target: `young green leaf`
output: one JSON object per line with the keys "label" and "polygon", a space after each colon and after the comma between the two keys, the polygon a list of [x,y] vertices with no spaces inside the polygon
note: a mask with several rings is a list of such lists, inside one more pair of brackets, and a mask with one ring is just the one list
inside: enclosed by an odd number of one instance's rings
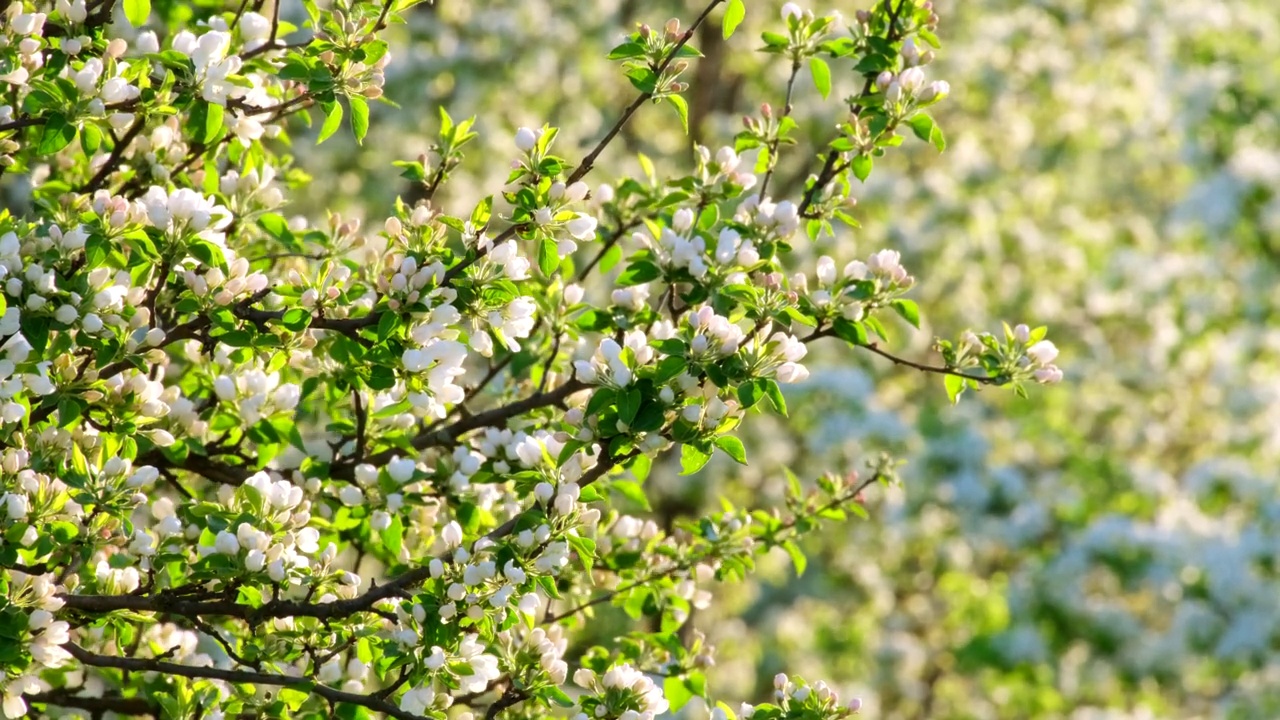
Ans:
{"label": "young green leaf", "polygon": [[150,0],[124,0],[123,4],[123,8],[126,18],[133,27],[140,27],[144,26],[149,18],[151,10],[151,4]]}
{"label": "young green leaf", "polygon": [[681,458],[682,475],[689,475],[694,473],[701,469],[706,464],[710,457],[710,455],[694,445],[688,444],[682,445]]}
{"label": "young green leaf", "polygon": [[348,102],[352,113],[351,120],[351,125],[353,133],[358,143],[362,144],[363,140],[367,134],[369,127],[369,115],[368,104],[364,97],[356,95],[348,96]]}
{"label": "young green leaf", "polygon": [[559,265],[560,261],[555,241],[548,238],[543,238],[539,244],[538,253],[538,264],[540,269],[545,276],[550,277],[555,271]]}
{"label": "young green leaf", "polygon": [[68,123],[64,117],[58,114],[51,114],[48,119],[43,129],[37,150],[42,155],[47,155],[55,153],[63,149],[73,141],[78,133],[75,125]]}
{"label": "young green leaf", "polygon": [[689,131],[688,118],[689,108],[683,97],[674,94],[666,97],[675,108],[681,120],[683,129],[687,135]]}
{"label": "young green leaf", "polygon": [[897,313],[912,325],[918,329],[920,325],[920,317],[918,305],[914,301],[903,298],[899,298],[892,301],[892,306]]}
{"label": "young green leaf", "polygon": [[809,64],[812,77],[816,88],[825,100],[829,95],[831,90],[831,80],[830,69],[826,62],[817,56],[810,58]]}
{"label": "young green leaf", "polygon": [[322,143],[336,132],[340,126],[344,113],[341,104],[336,101],[321,103],[322,108],[325,113],[325,119],[317,139],[317,145]]}
{"label": "young green leaf", "polygon": [[741,440],[736,437],[726,435],[716,438],[715,445],[722,450],[740,464],[747,465],[745,449]]}
{"label": "young green leaf", "polygon": [[743,0],[730,0],[726,9],[722,22],[722,31],[724,40],[730,38],[745,18],[745,6]]}
{"label": "young green leaf", "polygon": [[852,162],[852,167],[854,174],[860,181],[865,182],[872,170],[873,165],[873,161],[870,155],[857,155]]}

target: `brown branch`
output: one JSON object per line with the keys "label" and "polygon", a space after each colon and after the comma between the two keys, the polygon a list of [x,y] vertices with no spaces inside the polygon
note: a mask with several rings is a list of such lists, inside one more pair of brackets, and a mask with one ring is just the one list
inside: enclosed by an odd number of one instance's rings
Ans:
{"label": "brown branch", "polygon": [[[651,574],[601,594],[570,609],[544,619],[543,624],[554,623],[572,616],[589,608],[606,602],[621,594],[644,585],[670,576],[676,573],[690,569],[708,558],[698,557],[686,560],[660,572]],[[795,528],[802,517],[820,517],[823,513],[840,507],[850,502],[855,502],[863,490],[882,479],[883,475],[877,472],[850,491],[836,497],[806,514],[797,514],[777,527],[773,532],[771,540],[776,543],[765,549],[777,547],[777,535]]]}
{"label": "brown branch", "polygon": [[146,716],[159,717],[162,709],[144,697],[127,698],[119,696],[90,697],[73,695],[73,689],[59,689],[27,696],[26,701],[31,704],[41,704],[89,711],[96,716],[107,711],[128,716]]}
{"label": "brown branch", "polygon": [[[413,449],[420,451],[431,447],[448,446],[454,443],[463,435],[474,430],[496,426],[508,420],[536,409],[561,403],[571,395],[589,386],[576,379],[572,379],[553,390],[534,394],[524,399],[463,418],[444,428],[420,434],[412,439],[410,444]],[[390,461],[396,452],[394,448],[371,455],[367,462],[376,465],[382,465]]]}
{"label": "brown branch", "polygon": [[485,714],[485,720],[494,720],[502,711],[523,701],[528,696],[524,690],[518,690],[513,686],[508,688],[501,697],[488,708]]}
{"label": "brown branch", "polygon": [[[897,356],[880,348],[878,343],[874,342],[863,343],[850,341],[850,345],[866,349],[898,365],[911,368],[923,372],[944,375],[951,375],[984,384],[995,385],[1003,384],[1004,379],[998,376],[980,376],[972,375],[952,367],[930,365]],[[805,344],[827,337],[835,336],[831,327],[816,331],[802,339]]]}
{"label": "brown branch", "polygon": [[[758,194],[758,199],[764,199],[767,188],[777,166],[777,154],[781,141],[781,134],[776,132],[768,149],[769,166],[762,180]],[[801,66],[800,57],[795,57],[792,63],[790,76],[786,85],[785,101],[782,118],[789,117],[793,110],[793,98],[794,86]]]}
{"label": "brown branch", "polygon": [[[142,612],[159,612],[189,617],[223,616],[239,618],[254,624],[267,619],[290,617],[311,617],[322,621],[343,618],[362,612],[375,612],[374,605],[384,600],[402,596],[430,577],[429,567],[425,564],[405,572],[384,584],[375,586],[355,598],[325,603],[312,603],[308,601],[274,600],[256,608],[229,600],[187,600],[171,590],[148,596],[60,594],[67,608],[88,613],[104,613],[122,610]],[[589,486],[613,469],[640,454],[634,451],[622,457],[602,459],[577,482],[579,487]],[[485,537],[491,540],[501,539],[512,533],[524,516],[522,512],[490,531]]]}
{"label": "brown branch", "polygon": [[[565,182],[569,186],[590,172],[599,156],[620,132],[640,106],[654,97],[654,91],[642,92],[623,112],[607,133],[583,159]],[[715,7],[725,0],[712,0],[661,62],[654,71],[655,77],[660,77],[674,61],[682,48],[691,38]]]}
{"label": "brown branch", "polygon": [[602,243],[600,249],[596,254],[584,267],[579,273],[577,279],[581,283],[602,260],[605,255],[619,242],[626,233],[638,224],[634,221],[629,223],[623,224]]}
{"label": "brown branch", "polygon": [[119,139],[105,163],[87,184],[80,189],[80,193],[91,193],[103,186],[111,173],[115,171],[122,160],[124,153],[132,142],[142,131],[146,124],[145,118],[140,114],[124,136]]}
{"label": "brown branch", "polygon": [[347,703],[362,706],[401,720],[421,720],[421,716],[409,713],[386,701],[372,696],[346,692],[318,684],[310,678],[237,670],[226,670],[209,667],[196,667],[154,659],[131,658],[101,655],[87,651],[72,641],[61,646],[81,663],[88,666],[140,672],[153,672],[190,678],[222,680],[227,682],[299,688],[319,696],[333,703]]}
{"label": "brown branch", "polygon": [[42,117],[24,117],[5,123],[0,123],[0,132],[5,132],[34,126],[45,125],[46,119]]}

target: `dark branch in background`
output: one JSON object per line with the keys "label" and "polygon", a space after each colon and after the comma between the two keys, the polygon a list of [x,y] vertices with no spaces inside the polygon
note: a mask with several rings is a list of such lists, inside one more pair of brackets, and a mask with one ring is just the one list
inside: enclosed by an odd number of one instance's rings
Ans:
{"label": "dark branch in background", "polygon": [[[121,610],[168,613],[188,617],[220,616],[240,618],[253,624],[268,619],[290,617],[312,617],[323,621],[348,617],[361,612],[373,612],[375,603],[392,598],[406,596],[409,590],[431,577],[426,563],[403,573],[385,584],[372,587],[356,598],[325,603],[312,603],[308,601],[274,600],[256,608],[229,600],[188,600],[173,591],[166,591],[150,596],[61,594],[67,608],[88,613],[103,613]],[[624,464],[640,453],[634,451],[620,458],[604,458],[578,481],[579,488],[589,486],[617,466]],[[484,536],[490,540],[502,539],[514,531],[524,514],[516,515]]]}
{"label": "dark branch in background", "polygon": [[46,123],[46,119],[42,117],[22,117],[7,123],[0,123],[0,132],[5,132],[29,127],[42,125]]}
{"label": "dark branch in background", "polygon": [[226,682],[301,688],[335,703],[341,702],[362,706],[401,720],[421,720],[421,716],[409,713],[386,701],[372,696],[345,692],[321,685],[306,677],[293,677],[275,674],[190,666],[159,660],[100,655],[86,650],[73,642],[69,642],[61,646],[77,660],[87,666],[121,669],[126,671],[153,672],[190,678],[222,680]]}

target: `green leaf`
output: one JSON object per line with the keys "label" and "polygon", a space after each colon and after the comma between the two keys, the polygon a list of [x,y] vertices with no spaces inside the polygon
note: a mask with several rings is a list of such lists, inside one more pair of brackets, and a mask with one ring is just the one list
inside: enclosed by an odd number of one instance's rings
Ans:
{"label": "green leaf", "polygon": [[646,283],[661,277],[661,269],[652,262],[642,260],[631,263],[615,282],[619,287],[626,287]]}
{"label": "green leaf", "polygon": [[369,127],[369,113],[367,101],[361,96],[353,95],[348,97],[348,101],[351,111],[351,127],[354,135],[358,143],[362,144],[363,140],[367,134]]}
{"label": "green leaf", "polygon": [[908,124],[919,139],[930,142],[941,152],[945,150],[946,144],[942,131],[927,113],[919,113],[908,120]]}
{"label": "green leaf", "polygon": [[622,249],[619,245],[615,244],[606,251],[598,264],[599,271],[603,274],[611,271],[623,257]]}
{"label": "green leaf", "polygon": [[797,575],[803,575],[807,566],[807,559],[797,544],[789,540],[783,543],[784,550],[788,553],[795,567]]}
{"label": "green leaf", "polygon": [[634,421],[637,414],[643,401],[643,396],[639,389],[633,388],[620,395],[617,405],[617,409],[619,417],[625,423],[630,424]]}
{"label": "green leaf", "polygon": [[706,464],[710,457],[710,455],[694,445],[686,444],[682,446],[681,455],[681,459],[682,475],[689,475],[694,473],[701,469]]}
{"label": "green leaf", "polygon": [[812,77],[816,88],[825,100],[829,95],[831,90],[831,82],[830,69],[826,62],[817,56],[810,58],[809,64]]}
{"label": "green leaf", "polygon": [[97,126],[87,122],[81,129],[80,134],[81,146],[85,153],[90,156],[96,153],[101,144],[103,133]]}
{"label": "green leaf", "polygon": [[764,386],[757,380],[745,383],[738,387],[737,396],[743,408],[748,409],[756,405],[764,396]]}
{"label": "green leaf", "polygon": [[872,170],[873,165],[873,161],[870,155],[858,155],[853,159],[852,164],[853,172],[859,181],[865,182]]}
{"label": "green leaf", "polygon": [[931,133],[935,125],[933,120],[927,113],[919,113],[908,119],[908,124],[918,138],[925,141],[929,141]]}
{"label": "green leaf", "polygon": [[190,111],[186,123],[187,133],[199,142],[207,145],[213,142],[217,137],[223,126],[224,112],[223,106],[202,101],[197,101]]}
{"label": "green leaf", "polygon": [[920,326],[920,316],[918,306],[914,301],[903,298],[899,298],[892,301],[891,305],[900,316],[912,325],[918,329]]}
{"label": "green leaf", "polygon": [[341,104],[335,101],[322,103],[321,106],[325,113],[325,119],[317,139],[317,145],[322,143],[331,136],[339,129],[344,113]]}
{"label": "green leaf", "polygon": [[613,482],[610,489],[617,493],[645,511],[651,510],[650,504],[641,486],[636,482],[625,480],[619,480]]}
{"label": "green leaf", "polygon": [[575,550],[585,570],[590,571],[596,556],[596,544],[594,540],[586,537],[574,535],[567,535],[566,539],[571,547]]}
{"label": "green leaf", "polygon": [[75,139],[77,132],[76,126],[71,124],[61,114],[51,114],[45,123],[37,149],[38,153],[42,155],[52,154],[60,151],[68,145]]}
{"label": "green leaf", "polygon": [[136,27],[140,27],[144,26],[149,18],[151,10],[151,5],[150,0],[124,0],[123,5],[125,16],[132,26]]}
{"label": "green leaf", "polygon": [[642,44],[628,41],[621,44],[611,50],[606,58],[612,60],[627,59],[641,57],[645,56],[645,48]]}
{"label": "green leaf", "polygon": [[548,238],[543,238],[539,244],[538,253],[538,265],[543,274],[548,277],[552,276],[560,264],[560,260],[555,241]]}
{"label": "green leaf", "polygon": [[715,445],[722,450],[740,464],[746,465],[747,463],[744,445],[741,440],[736,437],[727,435],[716,438]]}
{"label": "green leaf", "polygon": [[558,687],[554,686],[550,686],[540,691],[545,698],[553,702],[561,707],[573,707],[575,703],[571,697]]}
{"label": "green leaf", "polygon": [[745,6],[743,0],[730,0],[725,12],[722,22],[723,39],[727,39],[731,37],[737,28],[745,18]]}
{"label": "green leaf", "polygon": [[382,531],[381,535],[384,545],[393,556],[399,556],[403,543],[404,528],[400,518],[397,516],[392,518],[391,524],[386,529]]}
{"label": "green leaf", "polygon": [[678,711],[694,698],[694,694],[690,689],[683,678],[678,676],[668,676],[664,681],[663,693],[670,706],[670,709],[673,713]]}
{"label": "green leaf", "polygon": [[388,311],[383,313],[378,323],[377,330],[378,341],[382,342],[388,339],[395,330],[399,323],[400,318],[397,313]]}
{"label": "green leaf", "polygon": [[309,325],[312,318],[310,311],[302,308],[291,308],[284,313],[282,321],[285,327],[294,332],[300,332]]}
{"label": "green leaf", "polygon": [[957,404],[961,396],[967,387],[967,381],[959,376],[953,375],[946,375],[944,379],[944,383],[949,399],[952,404]]}
{"label": "green leaf", "polygon": [[788,416],[788,412],[785,398],[778,383],[771,379],[765,379],[765,390],[778,413],[785,417]]}
{"label": "green leaf", "polygon": [[670,95],[667,98],[675,108],[681,120],[683,129],[687,135],[689,131],[688,118],[688,106],[684,98],[678,95]]}

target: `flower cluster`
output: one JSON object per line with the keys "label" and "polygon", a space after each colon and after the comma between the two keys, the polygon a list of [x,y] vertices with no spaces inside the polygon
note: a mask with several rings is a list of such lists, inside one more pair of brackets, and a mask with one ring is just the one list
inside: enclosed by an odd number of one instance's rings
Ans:
{"label": "flower cluster", "polygon": [[[689,124],[686,72],[701,53],[690,45],[718,0],[691,26],[642,27],[611,53],[637,94],[595,145],[575,160],[556,154],[557,127],[519,127],[506,182],[465,204],[451,179],[481,134],[440,110],[438,139],[415,160],[395,163],[414,187],[371,223],[332,212],[320,222],[281,214],[305,205],[302,141],[326,142],[346,124],[358,144],[367,139],[392,61],[384,31],[414,3],[344,0],[269,17],[244,7],[152,13],[150,3],[14,2],[6,8],[0,52],[0,172],[21,178],[12,209],[0,212],[0,523],[0,634],[14,642],[0,658],[5,717],[56,707],[156,715],[304,717],[352,706],[362,713],[434,719],[460,705],[491,718],[545,716],[557,705],[576,717],[650,719],[707,695],[705,671],[716,663],[703,634],[675,632],[714,601],[715,582],[741,580],[762,554],[781,547],[802,565],[799,539],[858,504],[863,488],[824,477],[807,496],[797,481],[785,501],[657,522],[644,482],[673,455],[685,475],[699,472],[716,453],[746,465],[740,430],[765,408],[788,415],[782,385],[804,385],[810,344],[834,338],[925,370],[992,386],[1054,381],[1056,349],[1036,330],[975,353],[942,345],[944,367],[909,361],[868,340],[886,334],[878,312],[890,308],[918,326],[918,308],[903,296],[916,285],[892,249],[844,267],[823,256],[810,282],[803,247],[836,234],[863,151],[831,138],[830,159],[805,188],[768,187],[783,147],[795,143],[791,82],[784,110],[715,152],[697,147],[691,174],[661,176],[644,157],[645,178],[616,178],[591,190],[586,177],[624,127],[651,100],[671,107]],[[926,104],[916,76],[931,57],[904,38],[924,31],[884,2],[857,28],[788,6],[784,46],[795,67],[808,60],[823,99],[827,61],[865,75],[901,65],[894,90],[870,82],[854,104],[886,113],[881,94],[914,111]],[[661,633],[635,631],[572,658],[588,617],[613,605],[634,620],[648,616]],[[779,697],[779,711],[840,718],[831,689],[800,684]],[[726,39],[743,19],[744,3],[731,0],[721,22]]]}

